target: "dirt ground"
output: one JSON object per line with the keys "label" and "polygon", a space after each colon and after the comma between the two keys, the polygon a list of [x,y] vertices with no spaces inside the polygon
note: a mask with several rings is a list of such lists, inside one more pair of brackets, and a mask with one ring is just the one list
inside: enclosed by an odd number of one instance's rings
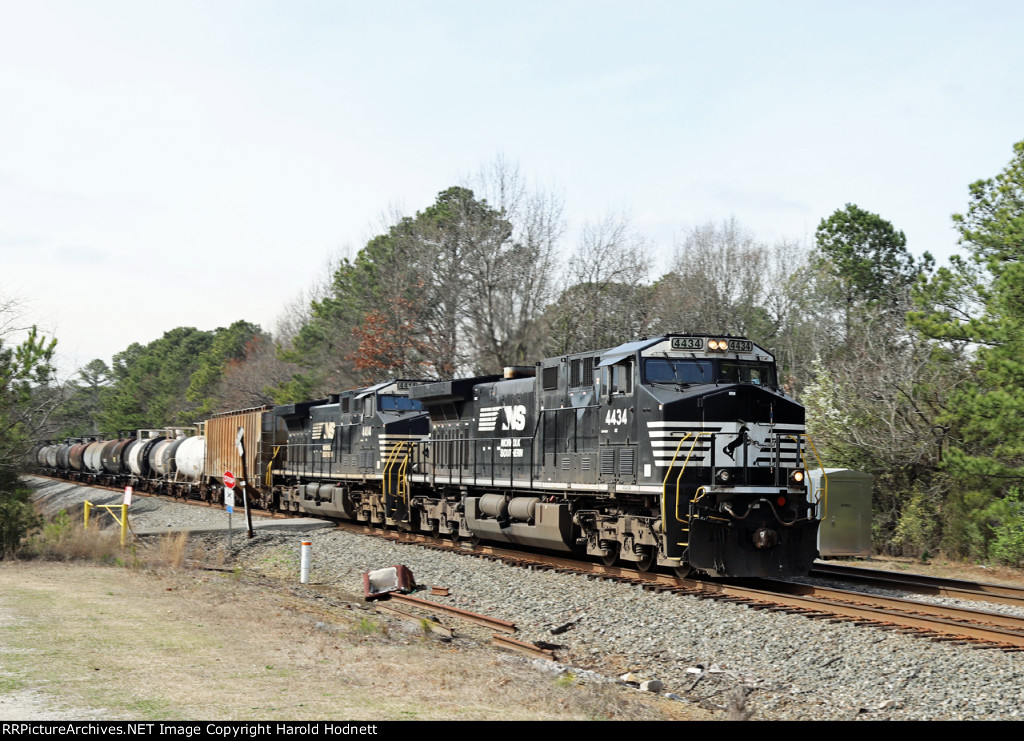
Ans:
{"label": "dirt ground", "polygon": [[539,670],[524,658],[471,641],[444,642],[415,622],[386,621],[358,597],[325,595],[310,587],[278,586],[236,574],[194,570],[162,570],[32,561],[0,563],[0,720],[213,720],[616,719],[708,719],[714,716],[702,708],[609,684],[586,684]]}

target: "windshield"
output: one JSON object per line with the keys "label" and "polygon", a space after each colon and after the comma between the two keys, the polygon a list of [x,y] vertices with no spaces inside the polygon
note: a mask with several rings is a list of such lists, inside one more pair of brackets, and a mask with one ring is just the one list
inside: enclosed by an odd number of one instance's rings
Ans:
{"label": "windshield", "polygon": [[422,410],[422,406],[421,402],[404,396],[386,395],[379,395],[379,409],[382,411],[418,411]]}
{"label": "windshield", "polygon": [[775,379],[773,365],[766,363],[747,361],[721,361],[718,378],[719,382],[736,383],[748,383],[756,385],[773,386],[777,385]]}
{"label": "windshield", "polygon": [[712,372],[712,362],[708,360],[656,358],[650,358],[645,360],[645,377],[648,383],[683,383],[688,384],[711,383],[714,379]]}

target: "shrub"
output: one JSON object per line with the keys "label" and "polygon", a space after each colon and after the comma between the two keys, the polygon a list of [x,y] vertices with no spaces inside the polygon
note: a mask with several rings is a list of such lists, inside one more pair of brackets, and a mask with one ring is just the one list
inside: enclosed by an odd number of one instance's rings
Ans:
{"label": "shrub", "polygon": [[6,486],[0,483],[0,559],[7,558],[16,555],[26,539],[42,526],[43,518],[37,514],[30,500],[31,490],[21,485],[15,478]]}
{"label": "shrub", "polygon": [[936,550],[940,539],[939,504],[920,491],[915,490],[905,502],[900,512],[891,541],[891,547],[900,555],[918,558],[925,560]]}
{"label": "shrub", "polygon": [[1015,488],[1010,490],[1007,496],[994,502],[985,510],[984,514],[990,525],[991,535],[988,545],[988,557],[995,562],[1011,566],[1024,566],[1024,503],[1019,489]]}

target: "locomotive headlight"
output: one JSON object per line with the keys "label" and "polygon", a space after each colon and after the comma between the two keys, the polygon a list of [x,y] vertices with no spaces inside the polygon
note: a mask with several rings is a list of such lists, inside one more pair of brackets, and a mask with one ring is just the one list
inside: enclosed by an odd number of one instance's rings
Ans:
{"label": "locomotive headlight", "polygon": [[725,469],[720,469],[717,474],[717,479],[720,483],[724,484],[728,483],[731,479],[731,472]]}
{"label": "locomotive headlight", "polygon": [[712,339],[708,341],[708,349],[714,351],[722,351],[727,349],[727,342],[724,340]]}
{"label": "locomotive headlight", "polygon": [[799,486],[803,484],[805,476],[804,471],[797,469],[792,472],[790,476],[790,480],[793,485]]}

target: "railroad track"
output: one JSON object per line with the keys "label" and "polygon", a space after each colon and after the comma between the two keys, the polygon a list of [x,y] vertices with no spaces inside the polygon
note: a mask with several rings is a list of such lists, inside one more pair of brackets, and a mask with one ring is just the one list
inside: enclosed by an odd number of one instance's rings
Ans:
{"label": "railroad track", "polygon": [[[745,580],[680,579],[668,574],[646,572],[546,554],[529,554],[491,546],[472,546],[435,540],[429,536],[389,532],[345,524],[343,528],[358,532],[366,532],[478,557],[490,558],[525,568],[552,570],[637,584],[650,591],[663,591],[742,603],[752,608],[788,612],[814,618],[851,622],[861,625],[910,633],[941,642],[954,642],[979,647],[1015,651],[1024,650],[1024,617],[966,608],[933,604],[907,599],[881,596],[830,587],[769,580]],[[969,592],[974,595],[994,592],[999,585],[984,585],[993,589]],[[949,590],[966,588],[942,587],[950,597],[960,594]],[[876,576],[876,585],[885,582]],[[1005,587],[1008,594],[1013,587]]]}
{"label": "railroad track", "polygon": [[[940,641],[949,641],[1010,651],[1024,651],[1024,618],[986,611],[932,604],[903,598],[886,597],[832,587],[767,580],[746,580],[680,579],[672,575],[613,566],[562,556],[521,552],[489,545],[472,546],[468,543],[439,539],[423,534],[411,533],[340,522],[339,529],[412,543],[471,556],[489,558],[525,568],[552,570],[636,584],[650,591],[663,591],[742,603],[754,609],[767,609],[912,633]],[[1024,606],[1024,591],[1011,586],[986,584],[856,568],[832,564],[817,564],[811,577],[837,579],[879,587],[961,599]],[[541,647],[532,647],[537,655],[552,656]],[[530,651],[531,644],[519,644],[518,650]]]}
{"label": "railroad track", "polygon": [[814,566],[810,576],[816,578],[833,579],[880,588],[907,591],[925,595],[1009,605],[1024,608],[1024,588],[1014,586],[928,576],[917,574],[890,572],[838,564],[819,564]]}
{"label": "railroad track", "polygon": [[942,605],[820,586],[770,581],[759,587],[725,583],[723,587],[727,595],[794,607],[809,615],[849,620],[860,624],[915,633],[940,641],[950,641],[1011,651],[1024,651],[1024,617],[962,607]]}

